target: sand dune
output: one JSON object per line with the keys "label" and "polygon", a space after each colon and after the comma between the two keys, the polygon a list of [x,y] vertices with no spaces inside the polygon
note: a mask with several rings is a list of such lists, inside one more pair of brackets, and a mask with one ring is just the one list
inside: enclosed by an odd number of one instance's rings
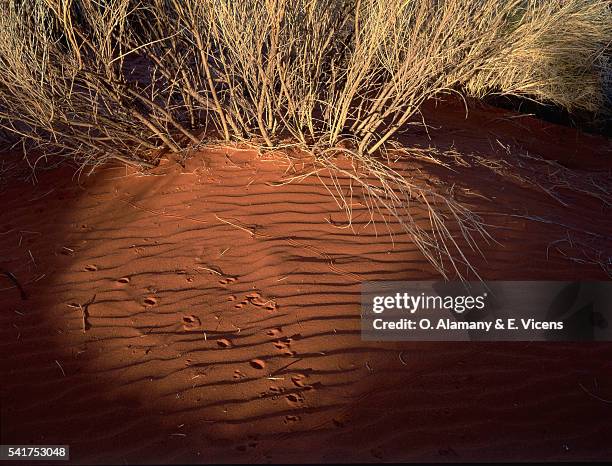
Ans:
{"label": "sand dune", "polygon": [[[192,156],[184,166],[171,159],[145,174],[120,166],[106,166],[76,183],[68,167],[40,173],[36,187],[11,182],[4,190],[0,226],[0,268],[15,275],[29,297],[25,301],[7,276],[0,276],[2,371],[2,443],[70,444],[72,458],[83,463],[328,461],[549,460],[604,459],[612,454],[609,431],[612,409],[612,344],[532,343],[373,343],[361,341],[359,333],[359,293],[362,280],[425,280],[439,277],[396,222],[372,224],[365,204],[355,197],[351,229],[328,191],[329,173],[281,186],[274,185],[294,171],[282,154],[257,155],[253,150],[210,148]],[[484,258],[474,252],[469,257],[485,279],[608,279],[591,246],[610,257],[612,220],[603,199],[558,189],[553,193],[497,176],[489,168],[453,166],[453,171],[422,161],[398,162],[397,169],[432,186],[455,183],[454,193],[482,215],[497,243],[483,244]],[[548,125],[488,109],[475,109],[465,122],[459,108],[443,114],[445,131],[433,131],[433,143],[497,160],[509,146],[578,166],[595,175],[610,164],[609,141]],[[494,131],[475,130],[495,118],[504,118]],[[543,167],[525,160],[526,175]],[[414,216],[427,226],[427,214],[414,209]],[[423,146],[432,143],[422,132],[415,141]],[[348,190],[348,179],[338,180]]]}

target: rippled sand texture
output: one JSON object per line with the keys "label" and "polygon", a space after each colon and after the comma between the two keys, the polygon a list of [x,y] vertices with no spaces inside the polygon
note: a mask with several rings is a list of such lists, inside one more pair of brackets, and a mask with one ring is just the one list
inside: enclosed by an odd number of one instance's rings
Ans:
{"label": "rippled sand texture", "polygon": [[[41,173],[36,187],[14,182],[3,191],[0,218],[0,268],[15,274],[29,297],[23,301],[10,279],[0,275],[2,444],[70,444],[72,460],[82,463],[328,461],[548,460],[609,459],[612,454],[609,432],[612,416],[612,344],[532,343],[362,343],[359,334],[359,293],[361,280],[425,280],[439,277],[396,223],[389,224],[394,237],[379,223],[372,225],[363,200],[354,197],[352,231],[323,183],[331,181],[327,172],[289,185],[275,186],[290,170],[281,153],[259,158],[253,150],[209,149],[193,156],[184,166],[168,160],[144,176],[126,168],[107,166],[77,183],[68,168]],[[600,250],[609,255],[612,218],[601,199],[558,191],[571,201],[565,207],[546,191],[499,177],[484,167],[452,171],[421,161],[397,166],[405,174],[437,187],[437,180],[455,184],[455,193],[483,216],[498,243],[482,244],[486,260],[472,252],[470,257],[486,279],[607,279],[597,261],[585,259],[583,244],[592,244],[593,233]],[[610,166],[609,141],[494,111],[476,108],[466,122],[460,109],[430,121],[445,128],[415,135],[417,142],[498,158],[511,145],[593,171]],[[413,213],[425,228],[430,223],[425,211]]]}

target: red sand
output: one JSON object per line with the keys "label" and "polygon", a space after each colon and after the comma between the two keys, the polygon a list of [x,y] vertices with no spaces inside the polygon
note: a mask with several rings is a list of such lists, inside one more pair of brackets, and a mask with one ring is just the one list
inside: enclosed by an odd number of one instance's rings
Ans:
{"label": "red sand", "polygon": [[[384,227],[369,225],[365,207],[355,199],[353,230],[342,227],[346,219],[318,178],[276,187],[289,167],[279,156],[259,157],[249,151],[218,149],[196,154],[184,167],[168,160],[144,176],[124,167],[107,166],[77,183],[67,167],[40,174],[36,187],[12,182],[3,192],[0,219],[0,267],[15,274],[29,296],[24,302],[11,282],[0,274],[1,390],[1,444],[70,444],[72,460],[81,463],[392,461],[557,460],[599,460],[612,458],[612,343],[362,343],[359,333],[360,280],[425,280],[439,277],[395,223],[393,241]],[[456,183],[456,194],[482,214],[498,244],[483,244],[484,257],[469,255],[484,279],[608,279],[585,244],[610,257],[612,220],[601,200],[557,189],[571,205],[565,207],[543,190],[496,176],[484,167],[451,171],[423,162],[401,165],[400,170],[434,185],[437,179]],[[610,142],[497,110],[476,108],[466,122],[459,107],[429,117],[433,144],[496,158],[502,150],[495,140],[584,169],[610,169]],[[554,219],[557,224],[533,221],[507,214]],[[430,144],[423,131],[416,142]],[[425,212],[413,212],[426,225]]]}

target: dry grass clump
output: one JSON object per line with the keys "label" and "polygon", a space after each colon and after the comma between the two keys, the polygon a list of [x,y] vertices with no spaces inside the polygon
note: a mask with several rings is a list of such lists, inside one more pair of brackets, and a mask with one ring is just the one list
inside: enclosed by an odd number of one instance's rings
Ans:
{"label": "dry grass clump", "polygon": [[[132,53],[127,47],[136,40],[131,17],[131,2],[127,0],[112,1],[105,5],[90,1],[68,3],[36,0],[25,0],[18,2],[9,2],[0,8],[0,122],[3,128],[19,136],[29,150],[35,149],[45,156],[55,153],[73,156],[83,163],[98,164],[111,157],[143,163],[142,156],[150,151],[163,148],[179,150],[180,144],[175,140],[184,128],[174,118],[176,103],[166,83],[156,79],[155,71],[141,82],[130,80],[131,66],[124,61]],[[200,142],[192,136],[191,143]]]}
{"label": "dry grass clump", "polygon": [[[524,96],[568,108],[597,111],[604,102],[599,65],[612,37],[612,14],[608,0],[289,0],[9,0],[0,4],[0,129],[7,131],[27,150],[37,150],[43,157],[57,152],[94,165],[113,157],[141,164],[153,162],[160,150],[178,151],[215,138],[227,141],[255,140],[270,148],[292,143],[318,155],[320,163],[334,166],[329,154],[341,147],[380,182],[363,186],[377,202],[406,226],[406,231],[421,239],[422,251],[441,268],[444,256],[453,257],[448,244],[462,252],[441,219],[446,218],[459,222],[468,244],[474,245],[471,232],[483,232],[479,221],[448,200],[434,206],[422,192],[378,160],[376,155],[417,117],[424,101],[441,93],[452,92],[480,97],[496,93]],[[427,206],[432,215],[433,237],[415,227],[406,208],[411,200]]]}
{"label": "dry grass clump", "polygon": [[605,93],[602,84],[606,74],[604,56],[612,41],[611,3],[587,0],[522,1],[506,21],[507,27],[498,34],[499,51],[486,59],[476,75],[464,85],[470,93],[479,97],[498,91],[509,94],[528,96],[537,100],[553,103],[571,111],[581,109],[597,112],[605,103]]}
{"label": "dry grass clump", "polygon": [[332,3],[320,0],[88,0],[10,0],[0,5],[0,117],[3,127],[45,149],[55,148],[92,161],[109,155],[137,159],[158,148],[176,151],[200,141],[202,132],[227,140],[260,138],[271,148],[287,137],[308,148],[333,148],[343,140],[352,140],[358,153],[374,154],[412,120],[425,100],[442,92],[459,92],[481,97],[494,93],[520,95],[572,109],[598,110],[603,102],[601,62],[612,35],[612,13],[606,0],[337,0]]}

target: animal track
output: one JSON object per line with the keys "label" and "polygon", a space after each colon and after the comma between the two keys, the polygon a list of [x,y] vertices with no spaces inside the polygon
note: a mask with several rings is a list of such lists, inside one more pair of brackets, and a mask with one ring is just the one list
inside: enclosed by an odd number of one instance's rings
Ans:
{"label": "animal track", "polygon": [[254,359],[249,362],[250,366],[256,369],[261,370],[265,368],[266,364],[263,360],[259,359]]}
{"label": "animal track", "polygon": [[246,444],[241,444],[236,446],[236,450],[243,452],[250,448],[251,449],[258,447],[257,436],[249,436]]}
{"label": "animal track", "polygon": [[313,384],[309,384],[305,382],[306,376],[302,374],[297,374],[291,377],[292,383],[297,387],[302,389],[306,391],[313,390],[319,388],[323,386],[321,382],[314,382]]}
{"label": "animal track", "polygon": [[260,395],[263,397],[269,394],[272,394],[271,399],[276,400],[285,392],[285,389],[281,387],[280,387],[273,386],[269,387],[269,392],[265,392]]}
{"label": "animal track", "polygon": [[234,277],[228,276],[221,279],[220,278],[219,283],[223,285],[228,285],[232,283],[236,282],[237,279]]}
{"label": "animal track", "polygon": [[258,307],[262,307],[269,311],[274,311],[277,309],[277,305],[275,301],[269,299],[267,300],[263,298],[261,294],[257,292],[254,292],[246,295],[246,300],[253,305]]}
{"label": "animal track", "polygon": [[96,265],[90,264],[91,265],[86,265],[84,269],[86,271],[94,272],[98,270],[98,267]]}
{"label": "animal track", "polygon": [[[287,356],[295,356],[296,352],[291,350],[290,347],[291,343],[294,339],[298,340],[302,338],[301,334],[298,333],[291,336],[292,337],[284,336],[273,342],[273,346],[280,351],[282,351]],[[273,329],[268,332],[268,336],[277,336],[281,333],[280,329]]]}
{"label": "animal track", "polygon": [[298,404],[303,404],[305,400],[305,399],[302,394],[298,393],[292,393],[288,395],[287,394],[286,398],[289,404],[295,405]]}
{"label": "animal track", "polygon": [[292,338],[285,336],[273,342],[273,346],[280,351],[283,351],[284,354],[288,356],[295,356],[296,352],[291,350],[290,347],[291,341],[292,343]]}
{"label": "animal track", "polygon": [[257,292],[253,292],[246,295],[244,300],[234,306],[235,308],[240,309],[246,305],[251,304],[257,307],[263,308],[270,312],[276,311],[278,306],[275,300],[263,298],[261,294]]}
{"label": "animal track", "polygon": [[151,297],[146,297],[143,301],[146,307],[150,307],[156,305],[157,303],[157,298],[153,297],[149,296]]}
{"label": "animal track", "polygon": [[232,343],[227,339],[221,339],[217,340],[217,345],[222,348],[228,348],[232,346]]}
{"label": "animal track", "polygon": [[138,247],[134,245],[133,245],[129,247],[132,249],[133,249],[134,253],[138,255],[141,255],[146,250],[142,247]]}
{"label": "animal track", "polygon": [[118,283],[122,284],[126,284],[130,283],[130,278],[128,277],[122,277],[117,280]]}
{"label": "animal track", "polygon": [[306,385],[303,380],[307,377],[306,376],[302,374],[298,374],[291,377],[291,380],[294,385],[299,388],[304,388]]}
{"label": "animal track", "polygon": [[249,301],[244,300],[246,301],[243,301],[239,303],[234,306],[236,309],[240,309],[249,303],[247,302]]}
{"label": "animal track", "polygon": [[287,344],[286,344],[280,340],[273,343],[274,347],[280,350],[283,350],[287,348]]}
{"label": "animal track", "polygon": [[201,323],[200,319],[197,316],[193,315],[184,315],[182,319],[183,324],[183,328],[186,330],[191,330],[196,329],[200,327]]}

